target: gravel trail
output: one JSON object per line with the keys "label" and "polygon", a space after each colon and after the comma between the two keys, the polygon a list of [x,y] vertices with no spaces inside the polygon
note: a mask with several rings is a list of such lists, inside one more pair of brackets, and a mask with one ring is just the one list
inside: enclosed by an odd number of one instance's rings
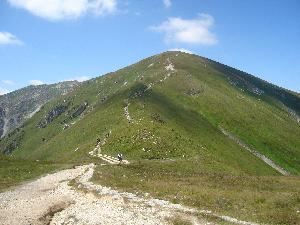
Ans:
{"label": "gravel trail", "polygon": [[75,167],[77,168],[64,170],[59,172],[47,175],[35,181],[16,187],[15,189],[0,193],[0,225],[96,225],[107,224],[122,225],[148,225],[171,224],[170,218],[179,217],[189,221],[194,225],[213,225],[216,224],[199,218],[193,215],[201,215],[210,216],[236,224],[251,225],[257,225],[256,223],[241,221],[231,217],[217,215],[210,211],[196,209],[176,204],[163,200],[151,198],[149,195],[139,196],[132,193],[124,192],[119,192],[109,187],[94,184],[90,180],[93,175],[95,166],[94,164]]}
{"label": "gravel trail", "polygon": [[[152,206],[140,200],[135,195],[120,193],[109,188],[96,185],[89,181],[93,174],[95,165],[91,164],[90,165],[80,166],[73,169],[64,170],[53,174],[48,175],[30,183],[18,187],[12,190],[0,193],[0,225],[41,225],[45,224],[56,225],[66,224],[71,225],[75,225],[124,224],[169,224],[168,219],[177,213],[175,211],[159,206],[160,202],[152,202]],[[69,185],[72,179],[76,187]],[[197,224],[206,224],[204,223],[194,223]]]}
{"label": "gravel trail", "polygon": [[220,127],[220,129],[224,135],[235,142],[240,146],[248,151],[260,159],[274,169],[283,175],[288,176],[289,174],[289,172],[285,170],[270,159],[253,148],[250,147],[235,136],[231,133],[225,130],[224,128]]}
{"label": "gravel trail", "polygon": [[73,200],[73,192],[68,185],[68,181],[74,179],[86,170],[87,166],[83,166],[72,169],[64,170],[41,178],[33,182],[17,187],[16,189],[0,193],[0,225],[20,225],[33,224],[35,225],[44,224],[42,217],[47,214],[48,210],[57,205],[71,204]]}

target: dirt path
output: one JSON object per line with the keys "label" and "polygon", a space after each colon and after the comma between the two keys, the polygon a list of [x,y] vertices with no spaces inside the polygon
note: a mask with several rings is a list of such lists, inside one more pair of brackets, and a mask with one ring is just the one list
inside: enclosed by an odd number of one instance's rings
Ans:
{"label": "dirt path", "polygon": [[229,132],[224,129],[225,128],[220,127],[220,129],[225,136],[226,136],[235,142],[240,146],[248,151],[260,159],[274,169],[283,175],[284,175],[286,176],[290,174],[285,170],[270,159],[268,158],[264,155],[260,153],[256,150],[250,147],[235,136]]}
{"label": "dirt path", "polygon": [[0,225],[34,224],[36,225],[45,224],[42,218],[51,208],[59,205],[70,204],[73,200],[73,192],[68,185],[68,181],[74,179],[86,170],[87,166],[83,166],[75,169],[64,170],[41,178],[33,182],[20,186],[13,190],[2,193],[0,193]]}
{"label": "dirt path", "polygon": [[124,99],[126,100],[124,101],[126,105],[124,108],[124,114],[129,123],[132,123],[133,121],[129,113],[129,106],[130,104],[128,99]]}
{"label": "dirt path", "polygon": [[[108,187],[104,187],[100,185],[96,185],[90,181],[94,171],[94,165],[90,164],[72,169],[64,170],[53,174],[47,175],[33,182],[20,186],[13,190],[0,193],[0,225],[47,225],[77,225],[122,224],[170,224],[170,218],[180,217],[190,221],[193,225],[208,224],[213,225],[214,223],[199,219],[192,215],[198,213],[205,215],[210,215],[236,224],[255,225],[255,223],[240,221],[234,218],[216,215],[209,211],[200,211],[177,204],[173,204],[167,201],[146,197],[141,197],[131,193],[123,192],[119,192]],[[72,186],[69,185],[72,180]]]}
{"label": "dirt path", "polygon": [[[124,198],[109,189],[94,185],[88,181],[93,173],[94,165],[88,165],[66,170],[46,176],[33,182],[19,187],[14,190],[5,192],[0,194],[0,225],[21,225],[32,224],[36,225],[43,224],[84,224],[88,225],[105,224],[167,224],[165,218],[171,216],[171,212],[161,210],[157,207],[147,207],[142,204],[134,202],[126,202]],[[82,191],[75,189],[68,185],[68,182],[76,178],[76,183]],[[101,189],[101,193],[95,194],[96,191]]]}
{"label": "dirt path", "polygon": [[[97,157],[101,159],[110,164],[119,164],[120,162],[117,158],[104,154],[101,153],[102,149],[101,149],[106,143],[107,139],[111,133],[110,131],[109,134],[105,136],[103,140],[99,142],[93,150],[89,152],[89,156],[90,155],[94,157]],[[127,160],[122,160],[122,164],[129,164],[129,161]]]}

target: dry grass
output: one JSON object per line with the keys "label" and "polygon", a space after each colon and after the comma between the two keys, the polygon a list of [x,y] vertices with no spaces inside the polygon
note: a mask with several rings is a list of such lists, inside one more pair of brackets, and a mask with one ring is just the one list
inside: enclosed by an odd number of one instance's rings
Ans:
{"label": "dry grass", "polygon": [[184,204],[190,206],[201,209],[207,209],[219,214],[235,217],[241,220],[250,221],[268,224],[274,224],[299,225],[300,219],[300,200],[300,181],[299,177],[268,176],[252,176],[244,174],[236,175],[225,172],[220,172],[216,173],[203,170],[199,170],[197,163],[177,162],[167,162],[163,163],[159,162],[144,161],[139,163],[123,166],[115,166],[97,167],[93,180],[104,185],[112,186],[124,191],[137,192],[141,193],[144,192],[150,193],[153,197],[170,200],[171,202]]}

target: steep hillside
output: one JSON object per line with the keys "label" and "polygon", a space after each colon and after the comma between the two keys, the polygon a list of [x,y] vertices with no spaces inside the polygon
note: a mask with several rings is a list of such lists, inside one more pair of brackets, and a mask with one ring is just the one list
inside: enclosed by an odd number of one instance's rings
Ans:
{"label": "steep hillside", "polygon": [[[86,82],[73,92],[58,97],[44,106],[22,126],[11,133],[0,142],[0,150],[17,158],[32,160],[40,159],[58,162],[80,162],[84,160],[95,160],[89,153],[94,147],[98,137],[103,143],[102,152],[112,156],[122,151],[129,160],[147,159],[152,160],[179,160],[192,159],[209,170],[253,174],[278,174],[275,165],[290,174],[300,174],[300,128],[299,124],[300,102],[299,97],[288,91],[232,68],[201,57],[179,52],[168,52],[145,59],[131,66]],[[271,168],[266,162],[271,161],[275,166]]]}
{"label": "steep hillside", "polygon": [[2,137],[14,129],[18,127],[23,124],[26,120],[34,115],[44,104],[58,96],[64,95],[79,85],[77,81],[69,81],[56,84],[48,85],[29,86],[2,96],[0,96],[0,137]]}

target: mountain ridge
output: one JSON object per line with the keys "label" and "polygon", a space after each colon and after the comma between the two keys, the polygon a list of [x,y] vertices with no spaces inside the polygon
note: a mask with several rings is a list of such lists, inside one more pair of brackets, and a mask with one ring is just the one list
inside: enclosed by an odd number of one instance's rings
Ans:
{"label": "mountain ridge", "polygon": [[[107,135],[110,135],[102,150],[105,154],[114,155],[121,150],[130,160],[147,159],[157,159],[161,160],[174,159],[196,158],[209,167],[217,167],[222,170],[246,172],[252,174],[272,174],[276,172],[224,135],[220,130],[220,126],[292,174],[300,174],[299,139],[300,129],[295,116],[299,115],[300,99],[288,91],[257,78],[248,76],[246,73],[205,58],[180,52],[166,52],[145,59],[119,70],[85,82],[73,92],[56,98],[48,103],[19,129],[0,142],[0,149],[18,158],[51,160],[84,161],[96,160],[88,154],[95,144],[97,138],[103,139]],[[281,104],[282,99],[286,107]],[[44,124],[41,128],[38,124]]]}
{"label": "mountain ridge", "polygon": [[53,84],[35,85],[31,85],[0,96],[0,137],[4,137],[8,133],[14,129],[22,125],[27,119],[31,117],[46,103],[59,95],[63,95],[72,90],[80,84],[76,81],[68,81],[66,82],[61,82]]}

